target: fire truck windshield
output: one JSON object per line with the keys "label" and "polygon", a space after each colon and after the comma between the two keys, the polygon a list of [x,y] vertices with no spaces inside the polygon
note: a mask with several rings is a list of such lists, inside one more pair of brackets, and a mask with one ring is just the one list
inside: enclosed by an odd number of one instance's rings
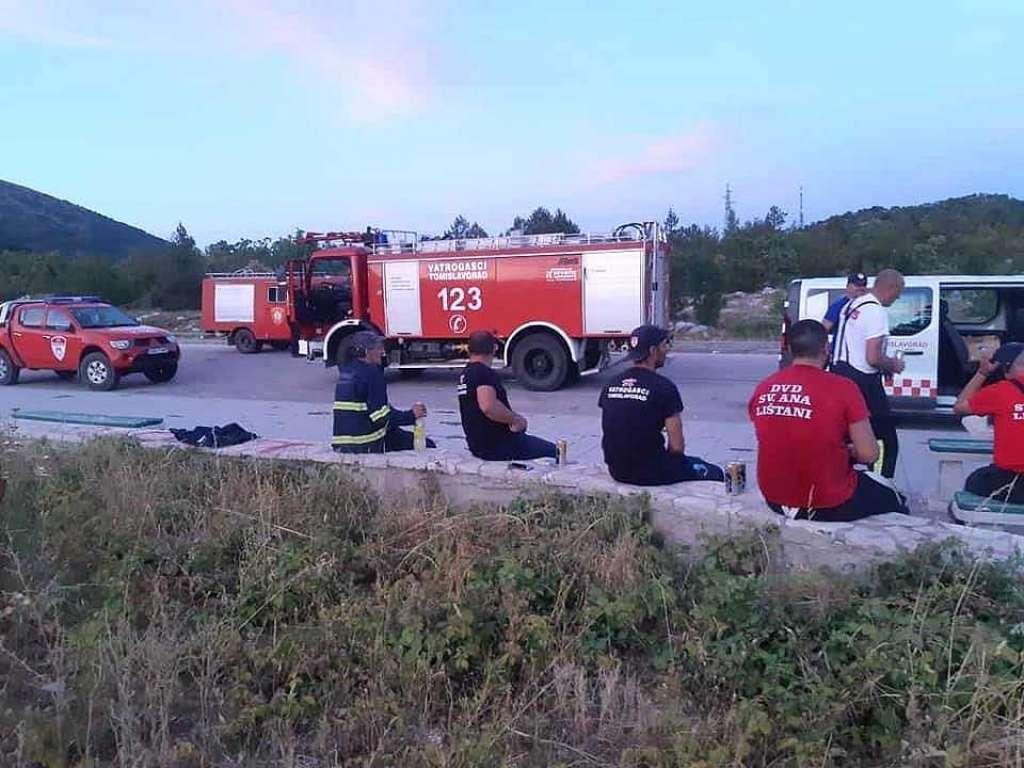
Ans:
{"label": "fire truck windshield", "polygon": [[71,311],[78,323],[84,328],[104,328],[138,326],[139,322],[118,308],[111,306],[97,306],[91,307],[72,308]]}
{"label": "fire truck windshield", "polygon": [[351,275],[351,265],[348,259],[318,259],[313,263],[311,274],[315,277],[340,277],[349,278]]}

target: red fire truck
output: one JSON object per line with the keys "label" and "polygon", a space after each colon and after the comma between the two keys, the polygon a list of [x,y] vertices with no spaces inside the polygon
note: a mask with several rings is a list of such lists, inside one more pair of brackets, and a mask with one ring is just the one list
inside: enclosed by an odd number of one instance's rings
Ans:
{"label": "red fire truck", "polygon": [[[310,233],[305,240],[317,248],[307,259],[288,262],[276,287],[283,290],[286,321],[295,353],[331,366],[342,361],[352,333],[371,329],[387,337],[388,364],[404,372],[461,367],[466,359],[466,339],[473,331],[487,329],[502,339],[502,359],[526,388],[549,391],[602,368],[625,342],[631,329],[645,321],[665,325],[668,317],[668,246],[657,222],[621,225],[608,235],[562,234],[498,237],[458,240],[421,240],[414,232],[388,231]],[[210,277],[210,303],[220,286],[232,285],[231,278]],[[208,302],[204,287],[204,317]]]}
{"label": "red fire truck", "polygon": [[222,335],[242,353],[258,353],[266,342],[277,349],[287,349],[293,337],[288,308],[286,282],[283,273],[257,272],[247,269],[229,273],[209,273],[202,282],[201,327],[206,334]]}

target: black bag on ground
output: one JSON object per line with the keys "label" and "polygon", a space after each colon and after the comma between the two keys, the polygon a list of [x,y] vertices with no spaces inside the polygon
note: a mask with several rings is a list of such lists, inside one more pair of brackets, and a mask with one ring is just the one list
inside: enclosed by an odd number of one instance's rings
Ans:
{"label": "black bag on ground", "polygon": [[169,429],[176,439],[191,446],[210,448],[222,448],[242,444],[257,439],[258,435],[246,430],[236,423],[231,423],[226,425],[213,427],[201,426],[191,429]]}

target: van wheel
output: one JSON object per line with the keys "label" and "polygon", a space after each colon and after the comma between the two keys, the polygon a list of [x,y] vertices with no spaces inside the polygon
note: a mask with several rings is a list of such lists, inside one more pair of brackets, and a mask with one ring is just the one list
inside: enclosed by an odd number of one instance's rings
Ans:
{"label": "van wheel", "polygon": [[521,340],[515,347],[512,357],[512,365],[516,378],[528,389],[536,391],[552,391],[558,389],[565,383],[569,374],[570,360],[564,345],[557,339],[546,333],[534,333]]}
{"label": "van wheel", "polygon": [[243,354],[254,354],[259,352],[262,348],[262,342],[256,339],[255,335],[248,329],[243,328],[235,332],[233,339],[234,344],[239,352]]}
{"label": "van wheel", "polygon": [[111,364],[106,355],[100,352],[93,352],[86,356],[82,361],[79,368],[79,377],[90,389],[100,391],[109,391],[115,389],[118,385],[120,376]]}
{"label": "van wheel", "polygon": [[177,373],[178,367],[177,362],[171,362],[148,369],[143,372],[146,378],[151,382],[157,384],[167,383],[173,379]]}
{"label": "van wheel", "polygon": [[13,385],[17,383],[20,375],[20,368],[14,364],[8,353],[4,350],[0,348],[0,385]]}

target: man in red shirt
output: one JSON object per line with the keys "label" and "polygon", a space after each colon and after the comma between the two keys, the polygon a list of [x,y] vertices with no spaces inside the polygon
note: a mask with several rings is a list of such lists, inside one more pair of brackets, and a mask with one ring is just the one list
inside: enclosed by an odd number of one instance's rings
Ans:
{"label": "man in red shirt", "polygon": [[760,382],[749,402],[748,411],[758,439],[758,484],[767,503],[775,512],[792,517],[830,522],[850,521],[877,514],[908,512],[901,495],[866,472],[855,471],[852,463],[871,464],[878,459],[879,448],[869,421],[870,415],[858,387],[850,380],[823,370],[829,356],[828,334],[823,325],[816,320],[803,320],[790,327],[788,340],[794,363]]}
{"label": "man in red shirt", "polygon": [[[954,407],[956,415],[972,415],[989,416],[993,419],[994,439],[994,463],[976,470],[966,479],[965,490],[978,495],[1012,503],[1024,503],[1024,351],[1018,351],[1008,365],[994,361],[991,356],[980,359],[978,371],[962,391]],[[1006,368],[1004,380],[983,387],[988,375]]]}

